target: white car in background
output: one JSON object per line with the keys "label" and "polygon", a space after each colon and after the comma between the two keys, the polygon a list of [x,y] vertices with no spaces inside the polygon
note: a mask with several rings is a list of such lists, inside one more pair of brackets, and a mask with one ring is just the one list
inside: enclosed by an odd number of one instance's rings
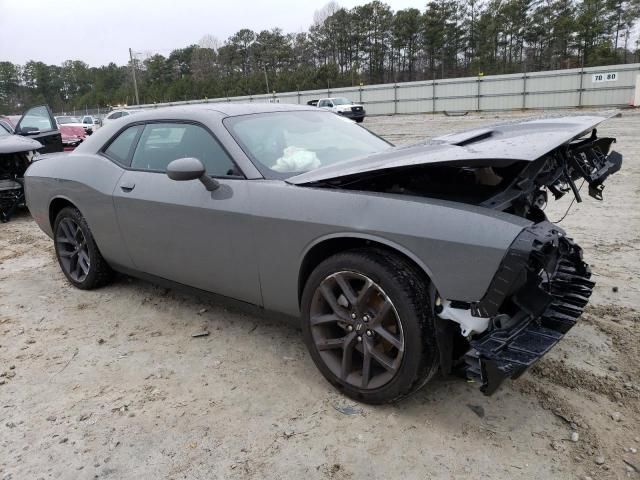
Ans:
{"label": "white car in background", "polygon": [[91,127],[93,131],[97,130],[100,126],[100,121],[98,118],[91,115],[84,115],[82,118],[82,123],[84,128]]}
{"label": "white car in background", "polygon": [[362,105],[353,103],[352,101],[344,97],[336,97],[332,98],[325,98],[308,102],[308,105],[317,106],[317,107],[326,109],[351,119],[359,123],[360,123],[364,120],[366,113]]}
{"label": "white car in background", "polygon": [[120,118],[140,112],[140,110],[124,110],[118,109],[120,110],[114,110],[104,117],[102,121],[103,125],[108,123],[119,118]]}
{"label": "white car in background", "polygon": [[55,119],[58,125],[70,126],[75,127],[80,127],[84,129],[85,133],[89,135],[93,133],[94,129],[94,124],[86,124],[77,117],[73,116],[56,116]]}

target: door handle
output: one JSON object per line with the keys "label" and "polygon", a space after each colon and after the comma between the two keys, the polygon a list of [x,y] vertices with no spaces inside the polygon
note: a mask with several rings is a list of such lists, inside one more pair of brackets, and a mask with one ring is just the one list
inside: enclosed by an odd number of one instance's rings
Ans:
{"label": "door handle", "polygon": [[120,185],[121,190],[126,193],[131,192],[135,187],[135,183],[131,182],[125,182]]}

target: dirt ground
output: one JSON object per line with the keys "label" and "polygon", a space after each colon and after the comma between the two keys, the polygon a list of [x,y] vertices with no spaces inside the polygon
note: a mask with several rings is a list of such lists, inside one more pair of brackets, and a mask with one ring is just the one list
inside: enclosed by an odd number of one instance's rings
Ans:
{"label": "dirt ground", "polygon": [[[394,405],[375,407],[357,404],[337,394],[315,369],[295,326],[124,277],[108,287],[91,293],[74,289],[65,280],[55,261],[52,244],[24,212],[9,224],[0,225],[0,479],[270,479],[455,479],[640,478],[640,275],[640,113],[626,112],[602,126],[599,133],[618,137],[617,149],[625,155],[623,170],[608,180],[603,204],[586,196],[584,203],[575,205],[561,224],[583,246],[597,284],[591,305],[581,321],[549,355],[518,381],[508,381],[493,397],[484,397],[475,386],[455,377],[438,379],[411,398]],[[448,132],[526,116],[531,113],[451,117],[424,115],[369,118],[364,125],[396,143],[404,144]],[[560,219],[571,202],[566,198],[547,208],[551,220]],[[208,329],[209,336],[193,338],[192,333]]]}

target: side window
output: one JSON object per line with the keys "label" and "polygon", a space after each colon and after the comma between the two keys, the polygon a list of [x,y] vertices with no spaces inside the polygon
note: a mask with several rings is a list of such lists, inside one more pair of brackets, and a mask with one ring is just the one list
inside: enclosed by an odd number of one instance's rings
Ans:
{"label": "side window", "polygon": [[189,124],[165,123],[147,124],[141,136],[134,154],[131,166],[133,168],[158,172],[165,172],[168,164],[174,160],[186,157],[194,157],[200,160],[204,165],[208,174],[212,176],[236,176],[238,173],[232,161],[214,137],[206,130],[200,126]]}
{"label": "side window", "polygon": [[125,166],[129,166],[129,160],[137,137],[139,133],[144,127],[141,125],[137,125],[129,128],[124,131],[114,140],[110,144],[103,152],[110,158]]}
{"label": "side window", "polygon": [[48,110],[46,106],[39,106],[28,110],[20,121],[20,130],[29,130],[33,131],[36,130],[45,131],[54,130],[55,128]]}
{"label": "side window", "polygon": [[326,101],[324,100],[320,100],[317,106],[320,107],[324,107],[326,105]]}
{"label": "side window", "polygon": [[122,116],[122,112],[117,112],[110,114],[107,118],[110,120],[114,120],[121,117]]}

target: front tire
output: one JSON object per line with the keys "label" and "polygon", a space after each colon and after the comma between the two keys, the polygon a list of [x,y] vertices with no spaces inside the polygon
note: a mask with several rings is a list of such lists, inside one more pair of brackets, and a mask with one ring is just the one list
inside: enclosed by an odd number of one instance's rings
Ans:
{"label": "front tire", "polygon": [[429,300],[427,279],[414,265],[392,252],[372,248],[352,250],[337,254],[320,263],[308,278],[302,297],[302,329],[305,342],[316,365],[329,382],[349,397],[367,403],[377,404],[390,402],[414,393],[434,375],[438,367],[438,358],[433,321],[433,313]]}
{"label": "front tire", "polygon": [[98,288],[110,282],[113,272],[102,256],[97,246],[86,221],[78,209],[71,207],[66,207],[59,212],[54,223],[54,244],[57,258],[60,266],[67,279],[77,288],[86,290]]}

